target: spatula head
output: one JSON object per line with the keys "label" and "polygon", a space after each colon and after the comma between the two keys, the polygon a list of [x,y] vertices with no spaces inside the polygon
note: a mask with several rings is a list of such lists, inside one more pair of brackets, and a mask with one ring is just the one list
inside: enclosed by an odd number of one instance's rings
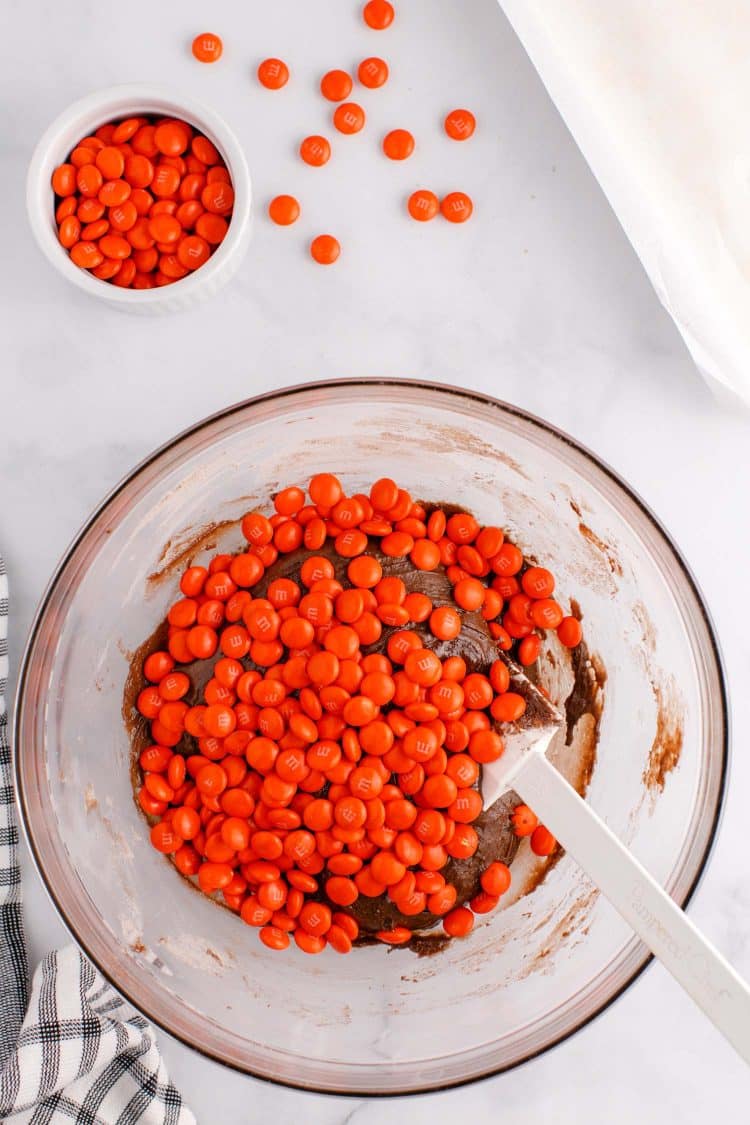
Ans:
{"label": "spatula head", "polygon": [[529,753],[545,754],[555,734],[563,727],[564,717],[546,698],[515,663],[500,653],[510,672],[510,690],[522,696],[526,702],[526,710],[519,720],[513,723],[504,723],[497,728],[504,742],[504,752],[498,760],[484,765],[482,772],[482,795],[484,808],[488,808],[513,787],[513,782]]}

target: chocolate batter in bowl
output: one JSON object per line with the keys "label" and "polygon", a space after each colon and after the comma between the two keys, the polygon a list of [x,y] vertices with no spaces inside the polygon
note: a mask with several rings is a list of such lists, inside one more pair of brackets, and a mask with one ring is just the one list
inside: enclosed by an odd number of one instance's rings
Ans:
{"label": "chocolate batter in bowl", "polygon": [[609,1003],[638,973],[648,955],[567,856],[554,863],[536,859],[523,842],[513,863],[513,886],[497,912],[480,918],[468,939],[412,950],[365,947],[344,958],[268,952],[237,918],[194,891],[152,848],[132,796],[129,734],[122,720],[122,687],[135,653],[174,599],[179,569],[213,551],[240,548],[239,518],[279,488],[325,470],[338,473],[351,493],[388,474],[426,501],[451,502],[503,527],[524,551],[555,572],[561,599],[577,598],[588,648],[573,660],[555,642],[544,651],[538,677],[569,719],[550,754],[681,904],[686,901],[703,867],[715,830],[726,770],[726,721],[723,679],[715,640],[699,593],[676,550],[638,498],[593,456],[545,424],[500,403],[462,391],[410,383],[350,381],[285,391],[240,405],[178,438],[139,467],[96,512],[61,565],[39,612],[25,660],[16,719],[19,791],[28,835],[41,873],[68,926],[94,961],[147,1016],[202,1052],[253,1074],[309,1088],[350,1093],[402,1093],[451,1085],[513,1066],[570,1034]]}

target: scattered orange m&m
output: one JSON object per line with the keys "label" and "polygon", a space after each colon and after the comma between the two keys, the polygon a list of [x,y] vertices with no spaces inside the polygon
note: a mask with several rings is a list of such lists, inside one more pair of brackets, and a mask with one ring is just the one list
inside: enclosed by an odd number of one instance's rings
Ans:
{"label": "scattered orange m&m", "polygon": [[440,205],[443,216],[449,221],[453,223],[462,223],[467,221],[471,217],[473,210],[473,205],[471,199],[466,193],[460,192],[452,192],[445,196]]}
{"label": "scattered orange m&m", "polygon": [[338,106],[333,115],[333,122],[335,126],[340,132],[350,135],[359,132],[364,127],[365,121],[365,113],[362,107],[352,102],[348,102]]}
{"label": "scattered orange m&m", "polygon": [[315,167],[319,167],[327,163],[330,158],[331,152],[330,144],[326,138],[318,135],[307,136],[301,143],[299,151],[302,159],[307,164]]}
{"label": "scattered orange m&m", "polygon": [[324,75],[321,80],[320,85],[321,92],[326,99],[335,102],[340,102],[345,100],[351,92],[353,83],[349,74],[341,70],[331,70]]}
{"label": "scattered orange m&m", "polygon": [[473,114],[469,110],[463,109],[455,109],[447,115],[444,122],[444,126],[446,134],[453,139],[461,141],[469,138],[473,135],[476,125],[476,120]]}
{"label": "scattered orange m&m", "polygon": [[392,4],[385,0],[368,0],[363,9],[363,18],[366,24],[371,28],[375,30],[383,30],[390,26],[393,21],[395,14]]}
{"label": "scattered orange m&m", "polygon": [[320,264],[332,264],[337,260],[340,254],[340,244],[334,236],[326,234],[317,236],[311,243],[310,248],[310,253],[314,260]]}
{"label": "scattered orange m&m", "polygon": [[192,43],[192,53],[197,60],[206,63],[211,63],[216,61],[221,57],[223,50],[223,44],[220,37],[211,33],[203,33],[195,37]]}
{"label": "scattered orange m&m", "polygon": [[413,153],[415,145],[414,137],[409,131],[402,129],[396,129],[388,133],[384,138],[382,144],[383,150],[386,156],[393,160],[403,160],[409,157]]}
{"label": "scattered orange m&m", "polygon": [[369,57],[360,62],[357,73],[358,79],[361,85],[373,89],[382,87],[388,79],[389,75],[389,69],[387,63],[382,59],[378,57]]}
{"label": "scattered orange m&m", "polygon": [[262,61],[259,65],[257,72],[257,76],[261,85],[270,90],[277,90],[285,86],[289,79],[289,70],[286,64],[282,60],[275,58],[269,58]]}
{"label": "scattered orange m&m", "polygon": [[296,221],[300,214],[300,206],[297,200],[293,196],[287,195],[279,195],[269,202],[268,212],[271,219],[278,225],[286,226],[290,225]]}
{"label": "scattered orange m&m", "polygon": [[407,205],[409,213],[413,219],[422,222],[428,221],[434,218],[438,213],[440,209],[440,204],[437,196],[431,191],[425,189],[421,189],[414,192],[409,198]]}

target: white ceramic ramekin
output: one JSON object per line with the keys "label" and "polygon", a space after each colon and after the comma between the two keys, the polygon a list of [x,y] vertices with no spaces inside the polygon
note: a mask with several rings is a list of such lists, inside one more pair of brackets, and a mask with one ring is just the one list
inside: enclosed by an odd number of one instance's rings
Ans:
{"label": "white ceramic ramekin", "polygon": [[[27,178],[27,209],[32,231],[42,251],[59,273],[85,292],[123,310],[149,314],[184,310],[216,293],[236,272],[247,249],[251,227],[251,183],[246,161],[238,140],[223,120],[215,112],[180,94],[150,83],[117,86],[93,93],[72,104],[51,124],[38,143],[32,158]],[[50,180],[55,167],[64,162],[76,142],[104,123],[144,113],[172,116],[185,120],[203,133],[216,145],[229,169],[235,194],[233,213],[226,238],[206,263],[194,272],[170,285],[146,290],[120,288],[99,279],[73,263],[58,240],[55,219],[55,199]]]}

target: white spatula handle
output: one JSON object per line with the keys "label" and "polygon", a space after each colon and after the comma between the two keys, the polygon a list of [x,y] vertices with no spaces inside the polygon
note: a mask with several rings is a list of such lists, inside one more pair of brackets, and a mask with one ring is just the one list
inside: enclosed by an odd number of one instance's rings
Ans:
{"label": "white spatula handle", "polygon": [[720,953],[712,946],[668,895],[554,767],[541,753],[528,754],[513,782],[514,787],[632,928],[736,1049],[746,1062],[750,1063],[750,989]]}

